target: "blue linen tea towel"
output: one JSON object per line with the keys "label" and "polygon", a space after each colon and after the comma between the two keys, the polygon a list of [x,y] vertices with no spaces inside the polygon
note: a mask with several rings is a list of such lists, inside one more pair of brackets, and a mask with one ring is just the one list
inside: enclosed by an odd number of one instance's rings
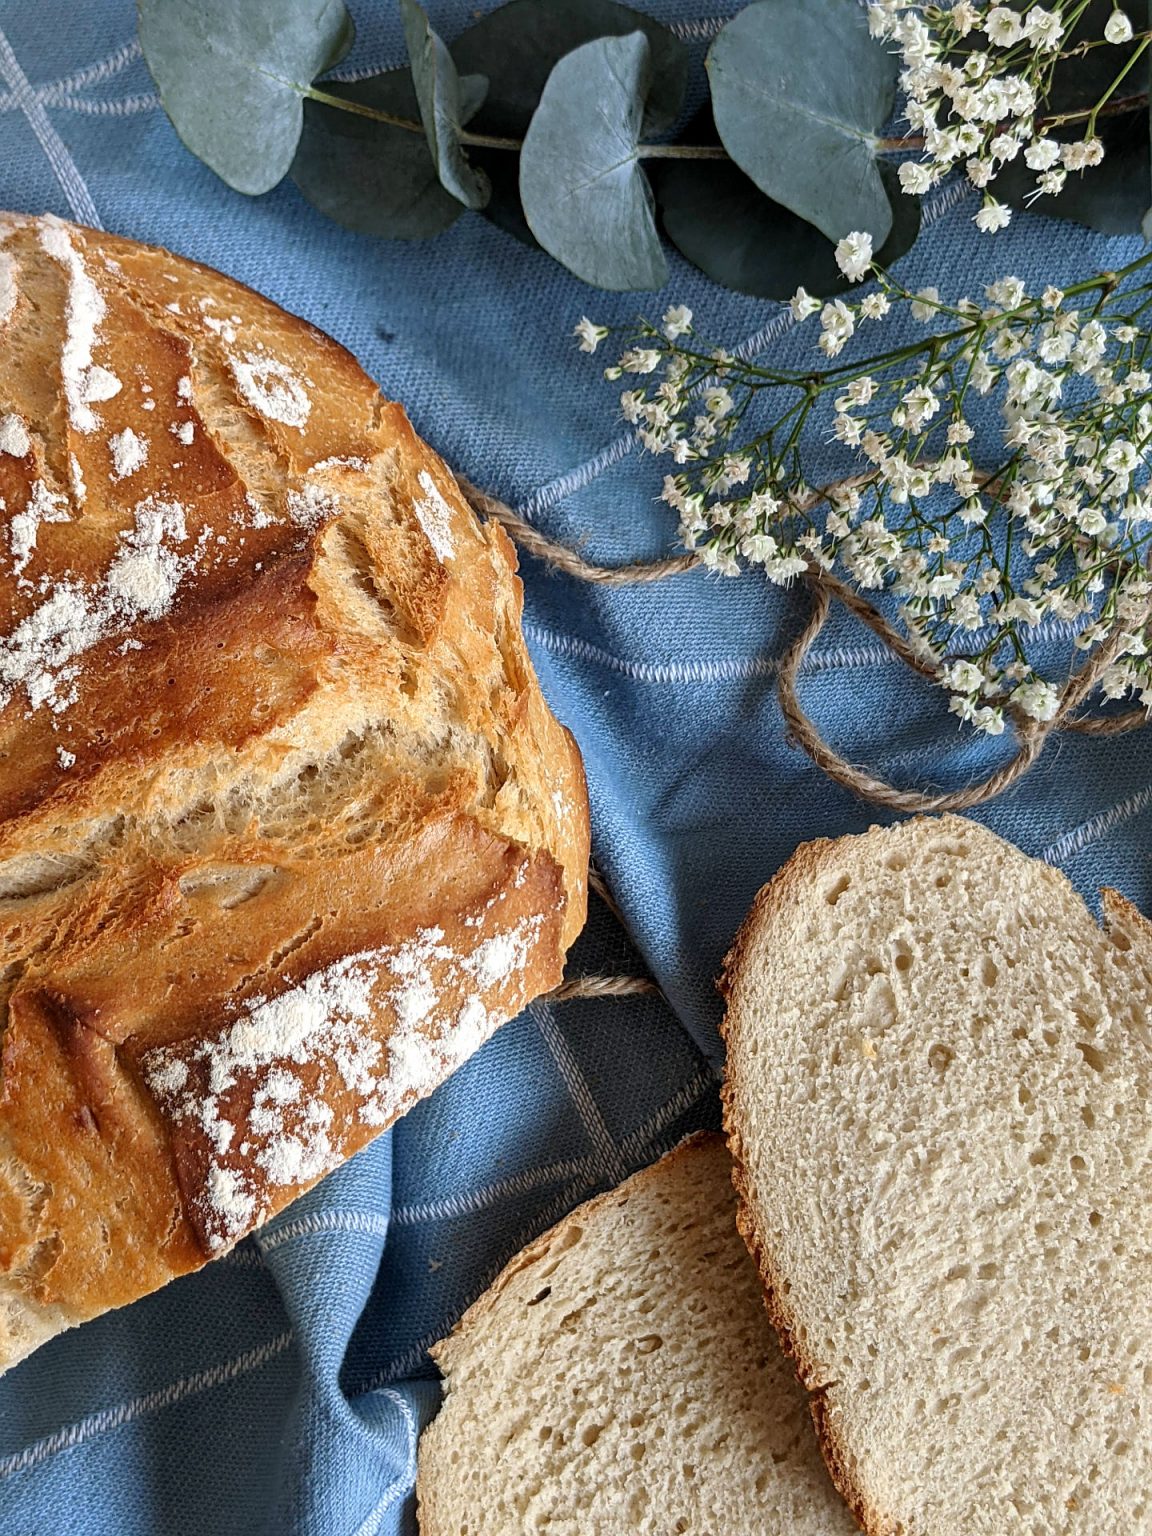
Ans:
{"label": "blue linen tea towel", "polygon": [[[754,893],[801,841],[889,820],[831,783],[787,741],[773,687],[777,661],[803,623],[804,597],[770,588],[754,573],[729,582],[697,573],[640,589],[587,587],[525,558],[526,630],[546,695],[582,745],[590,783],[595,854],[625,917],[626,933],[597,902],[572,969],[655,975],[665,999],[534,1004],[399,1125],[224,1259],[139,1303],[53,1341],[0,1381],[0,1536],[226,1536],[371,1536],[410,1529],[417,1434],[439,1402],[428,1351],[515,1250],[595,1190],[614,1184],[696,1127],[718,1123],[718,964]],[[661,556],[673,543],[670,515],[655,499],[662,470],[640,452],[595,364],[573,352],[570,330],[583,312],[613,323],[685,301],[708,335],[792,362],[805,354],[784,308],[717,290],[673,252],[666,294],[600,295],[475,215],[429,244],[373,241],[333,226],[307,206],[289,183],[254,201],[231,192],[182,148],[161,110],[138,49],[132,0],[0,2],[0,208],[59,214],[163,246],[223,269],[345,343],[449,462],[546,531],[606,563]],[[1091,901],[1102,882],[1152,908],[1152,732],[1115,739],[1062,739],[1010,793],[974,813],[979,820],[1065,871]],[[956,786],[988,772],[1008,748],[960,729],[938,693],[915,678],[851,620],[837,615],[802,668],[804,699],[820,727],[851,756],[902,782]],[[946,186],[928,202],[924,236],[899,273],[911,289],[933,280],[963,294],[1005,270],[1045,281],[1123,260],[1129,245],[1035,218],[1019,220],[990,247],[973,229],[964,190]],[[404,63],[403,32],[392,0],[352,0],[359,38],[339,75],[358,77]],[[701,52],[734,6],[662,0],[648,7]],[[450,39],[473,19],[472,0],[432,0],[432,22]]]}

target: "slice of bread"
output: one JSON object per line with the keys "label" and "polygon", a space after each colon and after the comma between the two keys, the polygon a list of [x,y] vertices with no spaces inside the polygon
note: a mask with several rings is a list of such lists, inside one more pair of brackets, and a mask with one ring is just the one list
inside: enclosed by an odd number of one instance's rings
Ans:
{"label": "slice of bread", "polygon": [[726,1125],[738,1170],[742,1230],[760,1266],[772,1316],[808,1387],[825,1454],[835,1479],[872,1536],[1042,1536],[1152,1532],[1152,1032],[1152,927],[1115,893],[1105,892],[1102,930],[1064,877],[963,818],[925,819],[802,848],[759,896],[728,960]]}
{"label": "slice of bread", "polygon": [[770,1332],[755,1271],[736,1232],[730,1160],[719,1136],[698,1134],[612,1192],[587,1203],[517,1256],[433,1354],[446,1374],[444,1407],[421,1440],[418,1493],[422,1536],[693,1536],[845,1536],[856,1528],[822,1466],[801,1390]]}

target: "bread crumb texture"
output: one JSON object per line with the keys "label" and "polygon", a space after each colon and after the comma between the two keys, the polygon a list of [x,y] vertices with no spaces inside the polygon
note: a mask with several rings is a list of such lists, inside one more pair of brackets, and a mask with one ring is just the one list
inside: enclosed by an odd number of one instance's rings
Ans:
{"label": "bread crumb texture", "polygon": [[844,1493],[874,1536],[1045,1536],[1152,1531],[1152,1123],[1148,1112],[1152,1071],[1152,928],[1122,897],[1106,891],[1101,928],[1063,875],[965,819],[925,819],[802,848],[760,896],[729,960],[727,1130],[739,1172],[745,1233],[760,1262],[771,1312],[809,1387],[827,1458]]}
{"label": "bread crumb texture", "polygon": [[235,282],[166,253],[50,219],[0,215],[0,1085],[0,1369],[61,1328],[142,1294],[224,1250],[393,1121],[537,993],[560,980],[565,949],[583,924],[588,835],[585,784],[575,746],[544,706],[522,639],[514,552],[500,529],[476,521],[449,472],[340,346]]}
{"label": "bread crumb texture", "polygon": [[730,1159],[719,1136],[695,1137],[612,1192],[581,1207],[515,1259],[434,1353],[447,1378],[445,1405],[421,1439],[417,1499],[423,1536],[765,1536],[847,1536],[856,1528],[821,1462],[803,1391],[770,1332],[755,1270],[736,1230]]}

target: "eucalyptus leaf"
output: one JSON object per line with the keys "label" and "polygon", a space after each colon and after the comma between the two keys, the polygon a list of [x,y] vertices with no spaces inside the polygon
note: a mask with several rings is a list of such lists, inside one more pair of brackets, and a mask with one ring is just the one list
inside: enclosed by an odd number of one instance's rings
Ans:
{"label": "eucalyptus leaf", "polygon": [[651,52],[651,86],[645,110],[644,132],[654,134],[666,131],[678,117],[684,97],[688,70],[688,51],[681,41],[653,19],[610,0],[512,0],[486,16],[455,40],[450,49],[459,69],[488,77],[490,92],[478,124],[487,133],[523,138],[552,69],[560,59],[581,45],[601,37],[624,35],[639,31],[647,38]]}
{"label": "eucalyptus leaf", "polygon": [[351,19],[341,0],[260,0],[259,5],[228,0],[138,0],[139,41],[166,112],[183,143],[234,189],[249,194],[262,194],[276,185],[289,170],[303,128],[303,93],[320,74],[333,67],[351,46],[354,34]]}
{"label": "eucalyptus leaf", "polygon": [[400,0],[405,33],[420,111],[432,157],[440,180],[445,189],[470,209],[480,209],[489,200],[488,180],[470,165],[460,140],[460,132],[463,125],[460,86],[455,64],[444,43],[432,28],[425,13],[416,0]]}
{"label": "eucalyptus leaf", "polygon": [[[830,297],[852,287],[835,262],[834,246],[815,228],[767,197],[734,164],[684,160],[656,161],[650,173],[664,230],[678,250],[707,276],[726,287],[756,297],[780,300],[789,298],[801,284],[815,297]],[[880,170],[892,199],[894,218],[889,238],[876,256],[881,265],[890,266],[912,247],[921,229],[920,199],[900,193],[895,167],[883,163]],[[710,114],[704,110],[686,130],[692,143],[715,142]]]}
{"label": "eucalyptus leaf", "polygon": [[879,167],[877,137],[893,107],[898,67],[896,57],[871,38],[864,9],[854,0],[759,0],[738,13],[717,35],[706,58],[719,137],[735,162],[764,193],[836,241],[854,229],[869,232],[879,247],[889,236],[893,214]]}
{"label": "eucalyptus leaf", "polygon": [[609,290],[659,289],[667,279],[667,267],[653,215],[651,189],[638,162],[639,139],[649,78],[649,45],[642,32],[588,42],[562,58],[552,70],[523,144],[520,160],[520,195],[527,223],[544,249],[586,282]]}
{"label": "eucalyptus leaf", "polygon": [[[306,199],[329,218],[358,232],[391,238],[415,239],[433,236],[448,228],[464,210],[462,203],[443,188],[424,133],[392,126],[309,100],[306,106],[304,130],[292,169],[292,178]],[[400,69],[353,84],[328,86],[330,93],[400,118],[419,121],[419,105],[409,69]],[[468,77],[460,82],[465,101],[461,119],[467,122],[482,98]]]}

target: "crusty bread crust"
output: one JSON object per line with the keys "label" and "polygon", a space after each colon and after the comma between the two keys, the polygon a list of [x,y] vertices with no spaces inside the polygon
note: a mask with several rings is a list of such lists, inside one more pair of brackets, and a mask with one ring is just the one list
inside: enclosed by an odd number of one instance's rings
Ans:
{"label": "crusty bread crust", "polygon": [[[512,1257],[484,1292],[466,1311],[445,1338],[431,1347],[428,1353],[448,1377],[452,1370],[457,1346],[477,1320],[496,1310],[502,1296],[516,1276],[533,1267],[555,1250],[564,1251],[569,1233],[576,1227],[582,1227],[595,1219],[596,1214],[619,1200],[622,1186],[612,1188],[592,1197],[570,1212]],[[713,1145],[721,1139],[715,1131],[699,1131],[690,1134],[664,1155],[660,1161],[640,1170],[627,1181],[630,1188],[650,1182],[653,1177],[660,1178],[681,1160],[692,1157],[698,1149]],[[450,1380],[444,1389],[450,1391]]]}
{"label": "crusty bread crust", "polygon": [[[829,1382],[823,1380],[815,1362],[800,1343],[797,1316],[787,1300],[790,1288],[774,1257],[771,1244],[759,1222],[742,1134],[741,1096],[746,1090],[734,1065],[732,1046],[741,1025],[741,989],[754,984],[752,955],[774,916],[794,902],[799,893],[813,886],[830,863],[843,864],[845,843],[861,844],[884,834],[875,826],[860,836],[818,840],[802,845],[758,893],[726,956],[717,986],[727,1006],[720,1030],[729,1048],[729,1065],[721,1091],[723,1123],[731,1154],[739,1230],[760,1273],[767,1313],[782,1345],[796,1365],[798,1377],[810,1394],[810,1408],[821,1449],[833,1481],[867,1536],[904,1536],[905,1526],[885,1510],[879,1509],[860,1480],[851,1448],[839,1432],[835,1413],[828,1401]],[[1148,972],[1152,982],[1152,924],[1120,893],[1107,888],[1102,891],[1105,930],[1124,929],[1149,957]],[[947,830],[949,823],[968,824],[965,817],[910,817],[910,823]],[[1045,871],[1053,883],[1074,889],[1062,872],[1054,868]]]}
{"label": "crusty bread crust", "polygon": [[545,706],[524,645],[514,549],[499,526],[478,524],[446,468],[341,346],[236,282],[168,253],[47,219],[0,218],[0,811],[0,1370],[57,1330],[142,1295],[224,1250],[394,1121],[531,998],[560,981],[565,951],[584,922],[589,815],[579,751]]}
{"label": "crusty bread crust", "polygon": [[[564,1530],[621,1532],[631,1528],[626,1492],[639,1478],[657,1506],[643,1515],[643,1530],[721,1529],[715,1522],[660,1503],[661,1472],[683,1466],[684,1487],[708,1484],[726,1488],[732,1531],[799,1530],[792,1520],[771,1519],[762,1503],[776,1477],[795,1492],[806,1483],[811,1500],[801,1518],[803,1530],[847,1531],[853,1522],[825,1479],[804,1421],[803,1399],[788,1379],[787,1366],[754,1322],[755,1278],[733,1273],[731,1216],[732,1204],[711,1182],[701,1189],[692,1182],[701,1169],[726,1182],[724,1137],[712,1132],[697,1132],[617,1187],[583,1203],[515,1256],[431,1354],[444,1373],[444,1406],[422,1436],[417,1477],[418,1523],[427,1536],[458,1532],[464,1516],[485,1530],[543,1529],[538,1507],[550,1501],[564,1510]],[[598,1360],[597,1338],[610,1361],[614,1345],[648,1316],[659,1329],[658,1347],[673,1353],[677,1342],[698,1357],[737,1340],[743,1383],[724,1375],[696,1400],[697,1381],[688,1373],[673,1417],[665,1401],[645,1425],[652,1385],[628,1359],[604,1369],[622,1373],[597,1401],[581,1369]],[[488,1407],[523,1376],[524,1398],[516,1413],[554,1415],[540,1441],[568,1447],[529,1500],[534,1518],[521,1524],[510,1506],[542,1473],[526,1463],[537,1436],[505,1440],[506,1424],[489,1425]],[[658,1270],[669,1255],[654,1238],[625,1253],[605,1238],[618,1221],[618,1208],[666,1199],[679,1187],[693,1188],[696,1200],[678,1209],[672,1273]],[[595,1421],[615,1421],[622,1438],[598,1466],[563,1419],[569,1402]],[[574,1289],[562,1267],[581,1241],[601,1250],[609,1283],[625,1279],[621,1294],[588,1282]],[[588,1491],[622,1464],[628,1468],[616,1496],[591,1508]],[[523,1310],[554,1299],[559,1290],[558,1318],[519,1330]],[[723,1444],[702,1456],[691,1438],[702,1422],[712,1424]],[[478,1496],[480,1468],[488,1471],[491,1502]],[[636,1315],[630,1307],[641,1298],[651,1302]],[[512,1364],[495,1363],[506,1349]],[[587,1315],[577,1296],[590,1297]],[[661,1277],[648,1291],[653,1270]]]}
{"label": "crusty bread crust", "polygon": [[[787,1290],[757,1223],[740,1130],[736,1083],[727,1071],[721,1089],[722,1121],[732,1162],[732,1177],[736,1195],[736,1223],[760,1275],[767,1314],[784,1350],[796,1365],[798,1379],[809,1393],[809,1404],[819,1444],[833,1482],[866,1536],[898,1536],[898,1528],[873,1506],[853,1474],[850,1456],[838,1438],[826,1405],[825,1387],[818,1379],[813,1362],[798,1343],[794,1316],[785,1301]],[[749,951],[754,945],[770,911],[788,902],[790,892],[812,883],[837,848],[835,839],[818,839],[801,845],[773,877],[760,889],[723,962],[717,986],[727,1006],[721,1025],[722,1038],[729,1043],[736,1000]]]}

